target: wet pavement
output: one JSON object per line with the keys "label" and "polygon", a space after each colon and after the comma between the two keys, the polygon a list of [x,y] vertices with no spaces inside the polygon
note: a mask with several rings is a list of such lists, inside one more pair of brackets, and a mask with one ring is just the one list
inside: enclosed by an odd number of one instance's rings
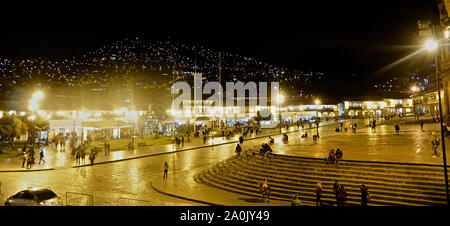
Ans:
{"label": "wet pavement", "polygon": [[[93,195],[94,199],[94,205],[118,205],[118,198],[122,197],[150,201],[152,205],[199,205],[199,204],[163,195],[151,189],[151,183],[154,178],[163,176],[163,165],[166,160],[169,165],[169,178],[172,178],[179,173],[198,168],[207,168],[214,164],[219,160],[226,159],[233,155],[235,144],[229,144],[220,146],[196,149],[194,150],[131,160],[91,166],[44,171],[16,172],[4,172],[0,173],[0,181],[2,184],[0,198],[3,200],[21,190],[31,186],[37,187],[41,186],[50,188],[60,195],[64,197],[66,192],[72,192]],[[188,188],[191,184],[180,185]]]}
{"label": "wet pavement", "polygon": [[[395,121],[391,121],[386,124],[377,126],[375,130],[365,127],[368,123],[366,122],[359,122],[359,127],[354,134],[350,129],[346,132],[335,132],[335,127],[324,127],[319,130],[320,137],[315,142],[311,137],[305,138],[300,138],[300,133],[295,133],[289,134],[289,143],[283,143],[280,138],[275,139],[275,143],[272,147],[274,153],[307,157],[326,158],[330,150],[340,148],[344,154],[342,158],[352,160],[415,163],[435,164],[442,165],[443,163],[441,145],[438,149],[440,156],[436,156],[433,151],[431,142],[432,132],[434,132],[440,137],[439,123],[425,123],[422,131],[419,124],[399,124],[401,133],[397,136],[394,129]],[[256,145],[253,147],[259,149],[261,144],[256,141],[251,141]],[[446,138],[446,149],[450,148],[450,142]],[[447,163],[450,159],[447,150]]]}
{"label": "wet pavement", "polygon": [[[132,152],[125,150],[114,151],[109,155],[99,154],[95,160],[95,163],[113,161],[132,158],[165,153],[170,153],[176,151],[188,150],[193,148],[206,147],[213,145],[217,145],[236,142],[239,136],[237,135],[228,139],[220,137],[215,137],[214,139],[208,138],[205,144],[201,139],[195,139],[189,142],[185,141],[184,146],[182,147],[177,147],[171,144],[155,146],[141,147]],[[45,146],[46,153],[44,158],[45,162],[38,164],[40,154],[36,153],[36,162],[30,170],[36,170],[58,168],[77,166],[75,159],[71,157],[69,146],[63,148],[52,146]],[[6,158],[0,160],[0,171],[17,170],[27,170],[22,167],[22,160],[18,158]],[[257,136],[264,136],[278,132],[278,130],[269,130]],[[87,155],[85,159],[85,164],[89,164],[89,159]]]}
{"label": "wet pavement", "polygon": [[[153,205],[201,205],[201,204],[160,194],[151,188],[152,181],[161,179],[163,175],[163,165],[166,160],[169,165],[169,180],[182,183],[174,185],[174,189],[188,189],[197,186],[196,182],[191,180],[192,172],[207,168],[234,155],[234,148],[236,143],[215,146],[199,148],[181,152],[173,152],[173,147],[152,147],[147,150],[136,150],[134,154],[125,152],[112,153],[108,158],[114,157],[118,158],[130,156],[135,156],[138,151],[146,154],[166,152],[165,154],[78,168],[61,168],[46,171],[0,172],[0,196],[2,200],[30,186],[38,186],[49,187],[62,197],[68,192],[73,192],[94,195],[94,205],[118,205],[118,199],[122,197],[149,201]],[[396,136],[393,126],[394,120],[383,125],[379,125],[375,131],[365,127],[365,122],[358,123],[359,127],[356,133],[336,133],[333,126],[323,127],[319,130],[321,138],[314,142],[311,137],[301,139],[299,132],[289,133],[289,143],[283,144],[279,135],[274,137],[276,141],[272,148],[275,153],[315,157],[326,157],[330,148],[341,148],[344,153],[344,159],[411,162],[442,164],[442,158],[433,156],[431,149],[430,136],[432,131],[438,131],[438,124],[425,124],[423,133],[418,124],[400,125],[400,135]],[[268,138],[244,141],[244,150],[258,146]],[[69,162],[74,163],[71,159],[59,158],[56,154],[54,162]],[[187,174],[190,178],[183,180],[176,178]],[[236,195],[245,200],[250,200],[244,195]],[[68,153],[61,152],[61,156],[67,157]],[[215,142],[219,143],[219,138],[215,138]]]}

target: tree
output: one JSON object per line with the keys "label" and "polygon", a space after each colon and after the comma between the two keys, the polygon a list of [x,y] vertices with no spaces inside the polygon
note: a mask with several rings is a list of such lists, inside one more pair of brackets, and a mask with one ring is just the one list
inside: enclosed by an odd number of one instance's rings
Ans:
{"label": "tree", "polygon": [[27,132],[28,130],[29,134],[32,134],[31,139],[33,140],[30,142],[34,142],[36,133],[41,132],[39,131],[44,131],[49,129],[49,121],[39,116],[35,116],[37,117],[33,120],[27,119],[26,122]]}
{"label": "tree", "polygon": [[17,151],[17,149],[14,144],[14,138],[20,138],[20,136],[25,134],[27,130],[25,125],[20,119],[13,115],[12,116],[6,115],[4,117],[0,118],[0,135],[1,137],[0,139],[3,143],[7,143],[6,142],[10,144],[12,149]]}

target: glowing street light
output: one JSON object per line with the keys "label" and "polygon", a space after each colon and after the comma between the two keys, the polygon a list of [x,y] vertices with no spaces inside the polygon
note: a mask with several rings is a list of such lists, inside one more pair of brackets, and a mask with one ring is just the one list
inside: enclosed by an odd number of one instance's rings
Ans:
{"label": "glowing street light", "polygon": [[34,111],[38,110],[38,101],[42,99],[44,96],[43,92],[41,91],[37,91],[31,96],[33,97],[29,100],[29,104],[28,109],[32,111]]}
{"label": "glowing street light", "polygon": [[278,109],[279,119],[280,129],[280,133],[282,133],[282,123],[281,110],[281,106],[280,106],[284,101],[284,95],[282,94],[278,94],[277,101],[278,99]]}
{"label": "glowing street light", "polygon": [[283,103],[284,101],[284,95],[282,94],[278,94],[278,103]]}
{"label": "glowing street light", "polygon": [[424,48],[429,51],[433,51],[438,47],[438,43],[436,41],[429,39],[431,40],[427,40],[424,45]]}
{"label": "glowing street light", "polygon": [[318,99],[315,100],[315,105],[318,105],[322,102]]}
{"label": "glowing street light", "polygon": [[43,98],[44,94],[43,95],[42,91],[37,91],[33,94],[32,99],[37,100],[39,100]]}
{"label": "glowing street light", "polygon": [[411,89],[412,92],[414,92],[418,91],[418,87],[416,86],[412,86]]}
{"label": "glowing street light", "polygon": [[[447,205],[449,205],[450,207],[450,191],[448,182],[447,163],[446,157],[445,138],[443,121],[442,104],[441,98],[439,73],[438,62],[438,51],[433,51],[435,50],[439,47],[439,43],[437,41],[431,40],[426,40],[424,48],[429,51],[434,53],[433,54],[435,68],[436,84],[438,94],[439,112],[440,121],[440,126],[442,146],[443,163],[444,169],[444,175],[446,191],[446,195]],[[449,36],[448,32],[444,33],[444,34],[446,38]]]}

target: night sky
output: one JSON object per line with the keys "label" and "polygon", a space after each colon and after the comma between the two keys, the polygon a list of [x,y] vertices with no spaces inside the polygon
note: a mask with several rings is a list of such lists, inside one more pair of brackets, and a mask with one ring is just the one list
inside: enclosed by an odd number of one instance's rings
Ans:
{"label": "night sky", "polygon": [[106,43],[119,39],[131,33],[138,34],[148,39],[160,40],[168,38],[194,44],[263,59],[273,64],[306,71],[312,70],[325,72],[330,78],[330,83],[324,86],[339,86],[332,95],[339,95],[339,90],[353,90],[360,83],[380,78],[386,78],[398,73],[408,73],[424,66],[423,62],[418,64],[413,60],[387,70],[380,70],[385,66],[419,49],[422,41],[418,35],[417,19],[428,19],[437,15],[436,4],[434,0],[398,1],[383,1],[318,1],[308,4],[303,3],[299,4],[276,2],[258,2],[243,5],[242,2],[224,1],[213,3],[182,4],[178,3],[146,5],[127,1],[121,5],[115,5],[107,2],[84,5],[69,4],[65,5],[42,5],[34,3],[26,8],[10,5],[9,13],[1,15],[3,30],[0,39],[0,56],[20,58],[39,56],[58,58],[80,55],[85,51],[95,49]]}

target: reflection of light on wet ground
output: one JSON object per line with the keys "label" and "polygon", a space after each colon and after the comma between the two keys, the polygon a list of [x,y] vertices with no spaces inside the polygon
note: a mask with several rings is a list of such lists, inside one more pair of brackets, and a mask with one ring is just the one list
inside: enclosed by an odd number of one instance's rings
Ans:
{"label": "reflection of light on wet ground", "polygon": [[125,152],[119,151],[117,152],[111,152],[111,155],[113,159],[120,159],[124,157],[125,156]]}

